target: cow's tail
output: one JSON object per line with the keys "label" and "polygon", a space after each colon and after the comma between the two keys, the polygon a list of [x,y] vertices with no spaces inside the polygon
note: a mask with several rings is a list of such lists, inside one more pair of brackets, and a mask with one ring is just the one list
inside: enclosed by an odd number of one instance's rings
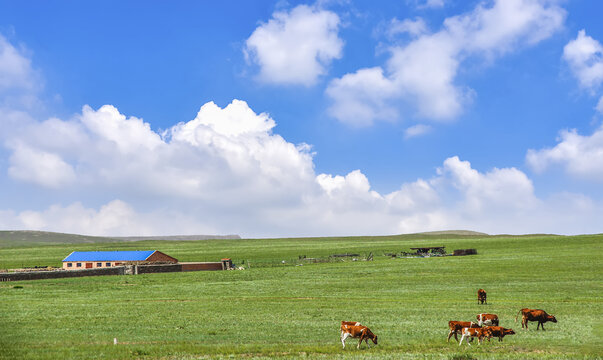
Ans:
{"label": "cow's tail", "polygon": [[520,309],[516,315],[515,320],[516,323],[517,321],[518,315],[523,312],[521,311],[524,309]]}

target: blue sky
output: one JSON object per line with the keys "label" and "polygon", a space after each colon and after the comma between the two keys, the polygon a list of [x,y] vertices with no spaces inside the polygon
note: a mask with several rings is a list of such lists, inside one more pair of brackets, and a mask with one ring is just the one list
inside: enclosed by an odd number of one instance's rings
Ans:
{"label": "blue sky", "polygon": [[603,5],[595,1],[512,0],[506,1],[399,0],[373,4],[362,1],[287,2],[283,1],[159,2],[0,1],[0,228],[59,231],[99,235],[237,233],[246,236],[302,236],[388,234],[463,228],[491,233],[551,232],[569,234],[601,232],[603,165],[603,26],[599,20]]}

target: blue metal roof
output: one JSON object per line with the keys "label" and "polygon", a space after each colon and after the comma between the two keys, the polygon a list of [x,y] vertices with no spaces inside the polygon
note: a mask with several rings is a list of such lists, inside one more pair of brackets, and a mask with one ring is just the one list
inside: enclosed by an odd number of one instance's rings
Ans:
{"label": "blue metal roof", "polygon": [[76,261],[144,261],[157,250],[148,250],[146,251],[92,251],[88,252],[78,251],[73,252],[63,260],[71,262]]}

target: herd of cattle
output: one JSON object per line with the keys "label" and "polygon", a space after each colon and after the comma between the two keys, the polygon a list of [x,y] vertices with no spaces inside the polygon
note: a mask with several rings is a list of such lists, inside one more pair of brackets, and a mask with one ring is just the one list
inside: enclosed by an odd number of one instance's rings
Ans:
{"label": "herd of cattle", "polygon": [[[453,335],[458,342],[458,334],[462,334],[459,347],[465,340],[469,346],[474,337],[478,339],[478,346],[486,337],[489,342],[492,337],[497,337],[501,342],[506,335],[515,335],[515,331],[499,326],[499,319],[496,314],[482,313],[476,316],[477,322],[457,321],[449,321],[449,332],[447,342]],[[346,338],[359,338],[358,349],[361,344],[364,340],[370,349],[369,339],[376,345],[377,343],[377,336],[367,327],[362,325],[358,322],[348,321],[341,321],[341,341],[344,349]],[[544,323],[549,322],[557,323],[555,316],[547,314],[544,310],[523,308],[516,314],[515,321],[520,313],[522,316],[522,328],[528,329],[528,322],[538,322],[537,331],[541,326],[544,331]],[[482,289],[478,289],[478,304],[487,304],[487,293]]]}

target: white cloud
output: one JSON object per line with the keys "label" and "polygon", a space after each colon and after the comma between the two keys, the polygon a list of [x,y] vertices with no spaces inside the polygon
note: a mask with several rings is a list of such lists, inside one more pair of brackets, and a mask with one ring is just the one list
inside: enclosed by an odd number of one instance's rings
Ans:
{"label": "white cloud", "polygon": [[487,173],[483,174],[472,168],[468,161],[462,161],[457,157],[452,157],[445,160],[442,170],[443,175],[449,175],[452,183],[464,196],[463,205],[470,214],[477,214],[485,209],[483,208],[490,207],[500,209],[504,208],[509,209],[520,209],[533,207],[537,201],[533,192],[534,191],[532,181],[522,172],[514,168],[494,169]]}
{"label": "white cloud", "polygon": [[338,31],[340,24],[339,17],[333,12],[300,4],[289,12],[277,11],[269,21],[260,25],[246,41],[245,54],[260,67],[259,80],[267,83],[282,84],[299,84],[307,86],[313,85],[321,75],[327,74],[327,68],[332,61],[342,56],[343,42],[338,36]]}
{"label": "white cloud", "polygon": [[[71,200],[63,199],[69,205],[51,204],[45,208],[16,212],[8,208],[0,209],[0,225],[6,228],[20,228],[102,235],[139,235],[211,233],[238,233],[244,236],[318,236],[404,233],[455,228],[465,228],[494,233],[549,232],[580,233],[594,230],[592,216],[601,206],[582,194],[560,194],[549,199],[537,199],[532,182],[525,174],[514,168],[493,169],[484,173],[472,168],[470,163],[455,157],[449,158],[431,179],[404,183],[395,191],[383,195],[372,188],[368,178],[359,169],[344,175],[316,174],[309,146],[292,144],[272,132],[276,122],[266,114],[256,114],[242,101],[235,100],[223,109],[211,102],[202,106],[195,119],[171,127],[162,138],[140,119],[122,115],[115,107],[105,106],[96,111],[86,106],[80,114],[67,121],[53,119],[31,124],[11,134],[12,142],[6,144],[13,152],[14,180],[37,185],[65,194],[67,189],[77,195]],[[84,205],[87,200],[76,194],[95,193],[97,206]]]}
{"label": "white cloud", "polygon": [[417,9],[422,9],[441,8],[445,6],[445,0],[413,0],[414,4]]}
{"label": "white cloud", "polygon": [[10,160],[11,165],[8,169],[9,175],[15,179],[33,183],[51,188],[58,188],[63,186],[72,184],[75,179],[75,174],[73,168],[58,155],[53,153],[35,149],[27,145],[20,144],[15,148]]}
{"label": "white cloud", "polygon": [[406,19],[401,21],[395,18],[391,20],[388,30],[388,36],[392,37],[399,34],[407,33],[413,36],[418,36],[428,32],[427,26],[425,22],[422,18],[418,17],[414,19],[416,20]]}
{"label": "white cloud", "polygon": [[[121,153],[129,153],[148,150],[151,151],[163,143],[159,135],[151,131],[149,123],[145,123],[140,119],[133,117],[127,118],[123,115],[114,107],[110,105],[105,105],[96,111],[88,106],[84,106],[80,120],[83,126],[94,136],[100,141],[105,141],[113,143]],[[60,121],[55,124],[61,126]]]}
{"label": "white cloud", "polygon": [[0,213],[0,225],[4,228],[43,229],[41,230],[86,234],[114,236],[126,236],[135,234],[146,235],[169,235],[174,233],[165,233],[166,229],[173,229],[182,233],[215,234],[217,229],[200,225],[198,220],[184,213],[175,213],[167,211],[152,211],[137,213],[130,204],[120,200],[114,200],[98,207],[100,209],[88,208],[77,202],[64,206],[55,204],[42,211],[24,211],[19,213],[7,212]]}
{"label": "white cloud", "polygon": [[6,38],[0,35],[0,92],[5,91],[9,89],[13,90],[18,89],[32,89],[36,86],[35,77],[35,73],[31,66],[31,60],[23,55],[21,52],[8,42]]}
{"label": "white cloud", "polygon": [[293,205],[302,202],[304,196],[320,190],[316,183],[310,147],[305,144],[293,145],[271,131],[276,123],[265,113],[255,114],[244,101],[235,100],[223,109],[211,102],[202,106],[196,118],[188,122],[178,124],[167,130],[163,138],[141,119],[123,116],[114,106],[104,106],[97,110],[85,106],[80,114],[67,121],[54,118],[41,122],[33,122],[7,131],[5,145],[11,152],[9,174],[14,180],[55,189],[84,193],[91,191],[95,194],[111,194],[107,201],[118,198],[130,203],[140,197],[162,202],[166,206],[202,207],[207,223],[214,217],[213,210],[227,208],[232,213],[245,213],[246,221],[253,222],[263,207]]}
{"label": "white cloud", "polygon": [[576,39],[570,41],[564,48],[563,58],[566,60],[571,70],[576,77],[583,88],[593,91],[600,86],[603,81],[603,47],[601,43],[591,37],[586,35],[585,30],[580,30]]}
{"label": "white cloud", "polygon": [[563,167],[568,174],[580,178],[603,182],[603,127],[600,127],[589,136],[579,135],[575,129],[562,131],[560,133],[559,142],[555,147],[538,150],[530,149],[527,154],[526,159],[529,166],[536,172],[543,172],[551,166],[556,165]]}
{"label": "white cloud", "polygon": [[423,135],[428,133],[433,129],[432,126],[423,124],[416,124],[406,129],[405,132],[404,136],[406,139]]}
{"label": "white cloud", "polygon": [[398,117],[398,113],[394,106],[387,103],[386,99],[390,98],[395,94],[397,90],[391,80],[383,76],[382,68],[376,67],[377,68],[362,69],[354,73],[345,75],[339,79],[334,79],[329,85],[326,91],[327,95],[333,100],[333,104],[329,109],[329,113],[334,117],[350,125],[359,127],[371,125],[374,120],[388,120],[392,121]]}
{"label": "white cloud", "polygon": [[378,86],[376,95],[365,100],[363,94],[372,93],[369,83],[358,82],[358,86],[349,86],[340,91],[339,81],[351,76],[357,76],[368,69],[361,69],[356,72],[332,81],[326,93],[332,100],[330,114],[345,124],[349,122],[349,115],[337,112],[346,107],[342,104],[361,101],[356,107],[365,108],[364,113],[373,115],[363,120],[363,124],[368,125],[375,120],[383,120],[379,115],[379,108],[383,105],[394,109],[403,104],[415,104],[419,115],[423,117],[438,120],[452,119],[460,114],[473,95],[473,90],[455,84],[455,79],[462,63],[466,58],[475,57],[490,60],[523,46],[530,46],[550,36],[562,26],[565,16],[565,11],[556,5],[545,1],[527,0],[498,0],[490,7],[480,4],[471,12],[445,19],[443,27],[440,31],[430,34],[423,34],[404,46],[394,46],[390,48],[391,56],[386,65],[385,72],[379,68],[372,68],[371,72],[384,74],[380,83],[388,82],[393,89],[385,93]]}
{"label": "white cloud", "polygon": [[37,94],[39,90],[43,87],[42,79],[38,72],[33,67],[30,59],[23,48],[16,47],[0,34],[0,125],[5,121],[4,117],[9,113],[14,113],[20,109],[35,110],[39,110],[45,106],[39,101]]}
{"label": "white cloud", "polygon": [[600,113],[603,114],[603,95],[599,100],[596,106],[596,110]]}

